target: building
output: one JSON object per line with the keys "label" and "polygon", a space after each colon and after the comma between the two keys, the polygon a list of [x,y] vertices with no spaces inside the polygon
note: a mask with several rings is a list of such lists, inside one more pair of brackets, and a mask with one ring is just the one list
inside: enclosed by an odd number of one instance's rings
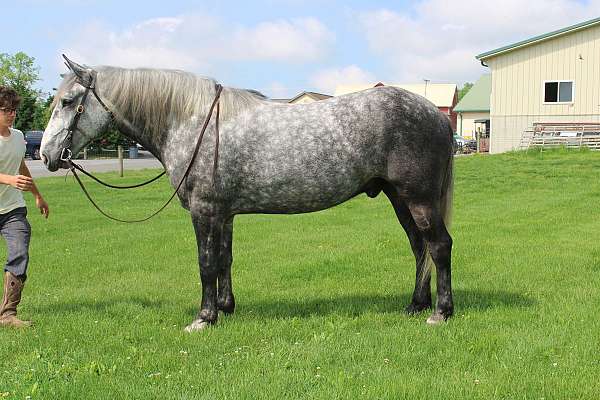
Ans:
{"label": "building", "polygon": [[519,148],[524,132],[533,130],[534,125],[547,124],[600,124],[600,17],[591,20],[538,36],[477,55],[476,58],[485,66],[489,67],[491,72],[490,125],[490,152],[497,153]]}
{"label": "building", "polygon": [[480,78],[454,108],[454,111],[457,115],[457,133],[465,138],[472,139],[476,138],[476,132],[480,132],[480,137],[488,137],[490,130],[490,105],[491,83],[491,74],[486,74],[480,77]]}
{"label": "building", "polygon": [[[457,103],[458,95],[456,84],[449,84],[431,83],[427,82],[422,84],[391,84],[385,86],[391,86],[401,88],[422,96],[426,98],[439,108],[450,120],[452,125],[452,129],[456,132],[457,120],[457,116],[453,109]],[[346,94],[384,85],[380,82],[372,85],[342,85],[337,87],[335,91],[335,96]]]}
{"label": "building", "polygon": [[273,99],[273,101],[285,103],[296,104],[301,104],[310,103],[321,100],[327,99],[333,96],[329,95],[313,92],[305,91],[290,99]]}

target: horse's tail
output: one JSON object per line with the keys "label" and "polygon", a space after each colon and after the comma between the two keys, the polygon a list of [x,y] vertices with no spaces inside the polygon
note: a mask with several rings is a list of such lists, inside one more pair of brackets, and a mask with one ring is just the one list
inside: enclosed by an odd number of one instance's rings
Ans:
{"label": "horse's tail", "polygon": [[[454,179],[453,172],[454,157],[453,152],[454,148],[452,145],[452,151],[450,155],[441,189],[440,208],[445,226],[448,232],[450,232],[452,222],[453,200]],[[421,285],[430,276],[434,264],[429,251],[427,243],[426,242],[422,253],[419,259],[419,263],[424,263],[421,276]],[[452,130],[450,135],[453,135]]]}
{"label": "horse's tail", "polygon": [[453,171],[454,157],[452,153],[449,159],[445,177],[442,187],[442,195],[440,203],[441,211],[444,222],[447,230],[450,232],[452,223],[453,201],[454,180]]}

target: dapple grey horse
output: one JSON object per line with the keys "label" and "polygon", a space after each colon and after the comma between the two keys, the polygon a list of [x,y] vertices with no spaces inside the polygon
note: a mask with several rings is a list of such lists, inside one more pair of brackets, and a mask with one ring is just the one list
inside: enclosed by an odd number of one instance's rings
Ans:
{"label": "dapple grey horse", "polygon": [[[200,308],[196,318],[186,327],[187,331],[200,330],[217,321],[218,310],[232,314],[235,306],[231,277],[233,220],[235,215],[249,213],[293,214],[327,209],[363,193],[373,198],[382,192],[388,197],[402,226],[407,234],[416,259],[416,279],[412,300],[406,311],[414,313],[431,307],[430,262],[435,263],[437,282],[437,303],[428,323],[444,322],[453,312],[451,281],[451,237],[446,227],[452,206],[453,135],[449,119],[423,97],[395,87],[379,87],[308,104],[284,104],[271,101],[252,91],[224,87],[220,99],[220,140],[217,148],[214,116],[208,127],[198,155],[177,194],[183,207],[190,211],[197,241],[202,289]],[[202,124],[217,90],[216,81],[181,71],[84,66],[67,60],[71,72],[65,76],[57,94],[52,115],[43,137],[40,154],[51,172],[66,166],[61,157],[67,147],[75,154],[106,130],[112,119],[122,133],[145,147],[162,162],[174,188],[187,168]],[[213,168],[215,149],[218,149],[218,164]],[[91,89],[94,95],[82,98]]]}

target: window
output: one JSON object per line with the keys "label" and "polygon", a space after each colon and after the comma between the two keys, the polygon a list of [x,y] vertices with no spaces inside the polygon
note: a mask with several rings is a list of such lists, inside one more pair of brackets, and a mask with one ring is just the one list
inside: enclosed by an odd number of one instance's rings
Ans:
{"label": "window", "polygon": [[574,92],[574,86],[573,81],[545,81],[544,84],[544,103],[569,103],[573,102]]}

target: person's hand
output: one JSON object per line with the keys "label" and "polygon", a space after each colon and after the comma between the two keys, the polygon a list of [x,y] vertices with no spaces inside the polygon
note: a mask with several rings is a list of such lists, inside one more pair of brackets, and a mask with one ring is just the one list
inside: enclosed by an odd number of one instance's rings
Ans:
{"label": "person's hand", "polygon": [[48,218],[49,212],[49,207],[45,200],[40,196],[36,196],[35,198],[36,206],[40,211],[42,215],[46,218]]}
{"label": "person's hand", "polygon": [[12,177],[10,184],[12,186],[19,190],[24,191],[30,191],[32,187],[33,183],[33,182],[32,178],[24,175],[17,175]]}

